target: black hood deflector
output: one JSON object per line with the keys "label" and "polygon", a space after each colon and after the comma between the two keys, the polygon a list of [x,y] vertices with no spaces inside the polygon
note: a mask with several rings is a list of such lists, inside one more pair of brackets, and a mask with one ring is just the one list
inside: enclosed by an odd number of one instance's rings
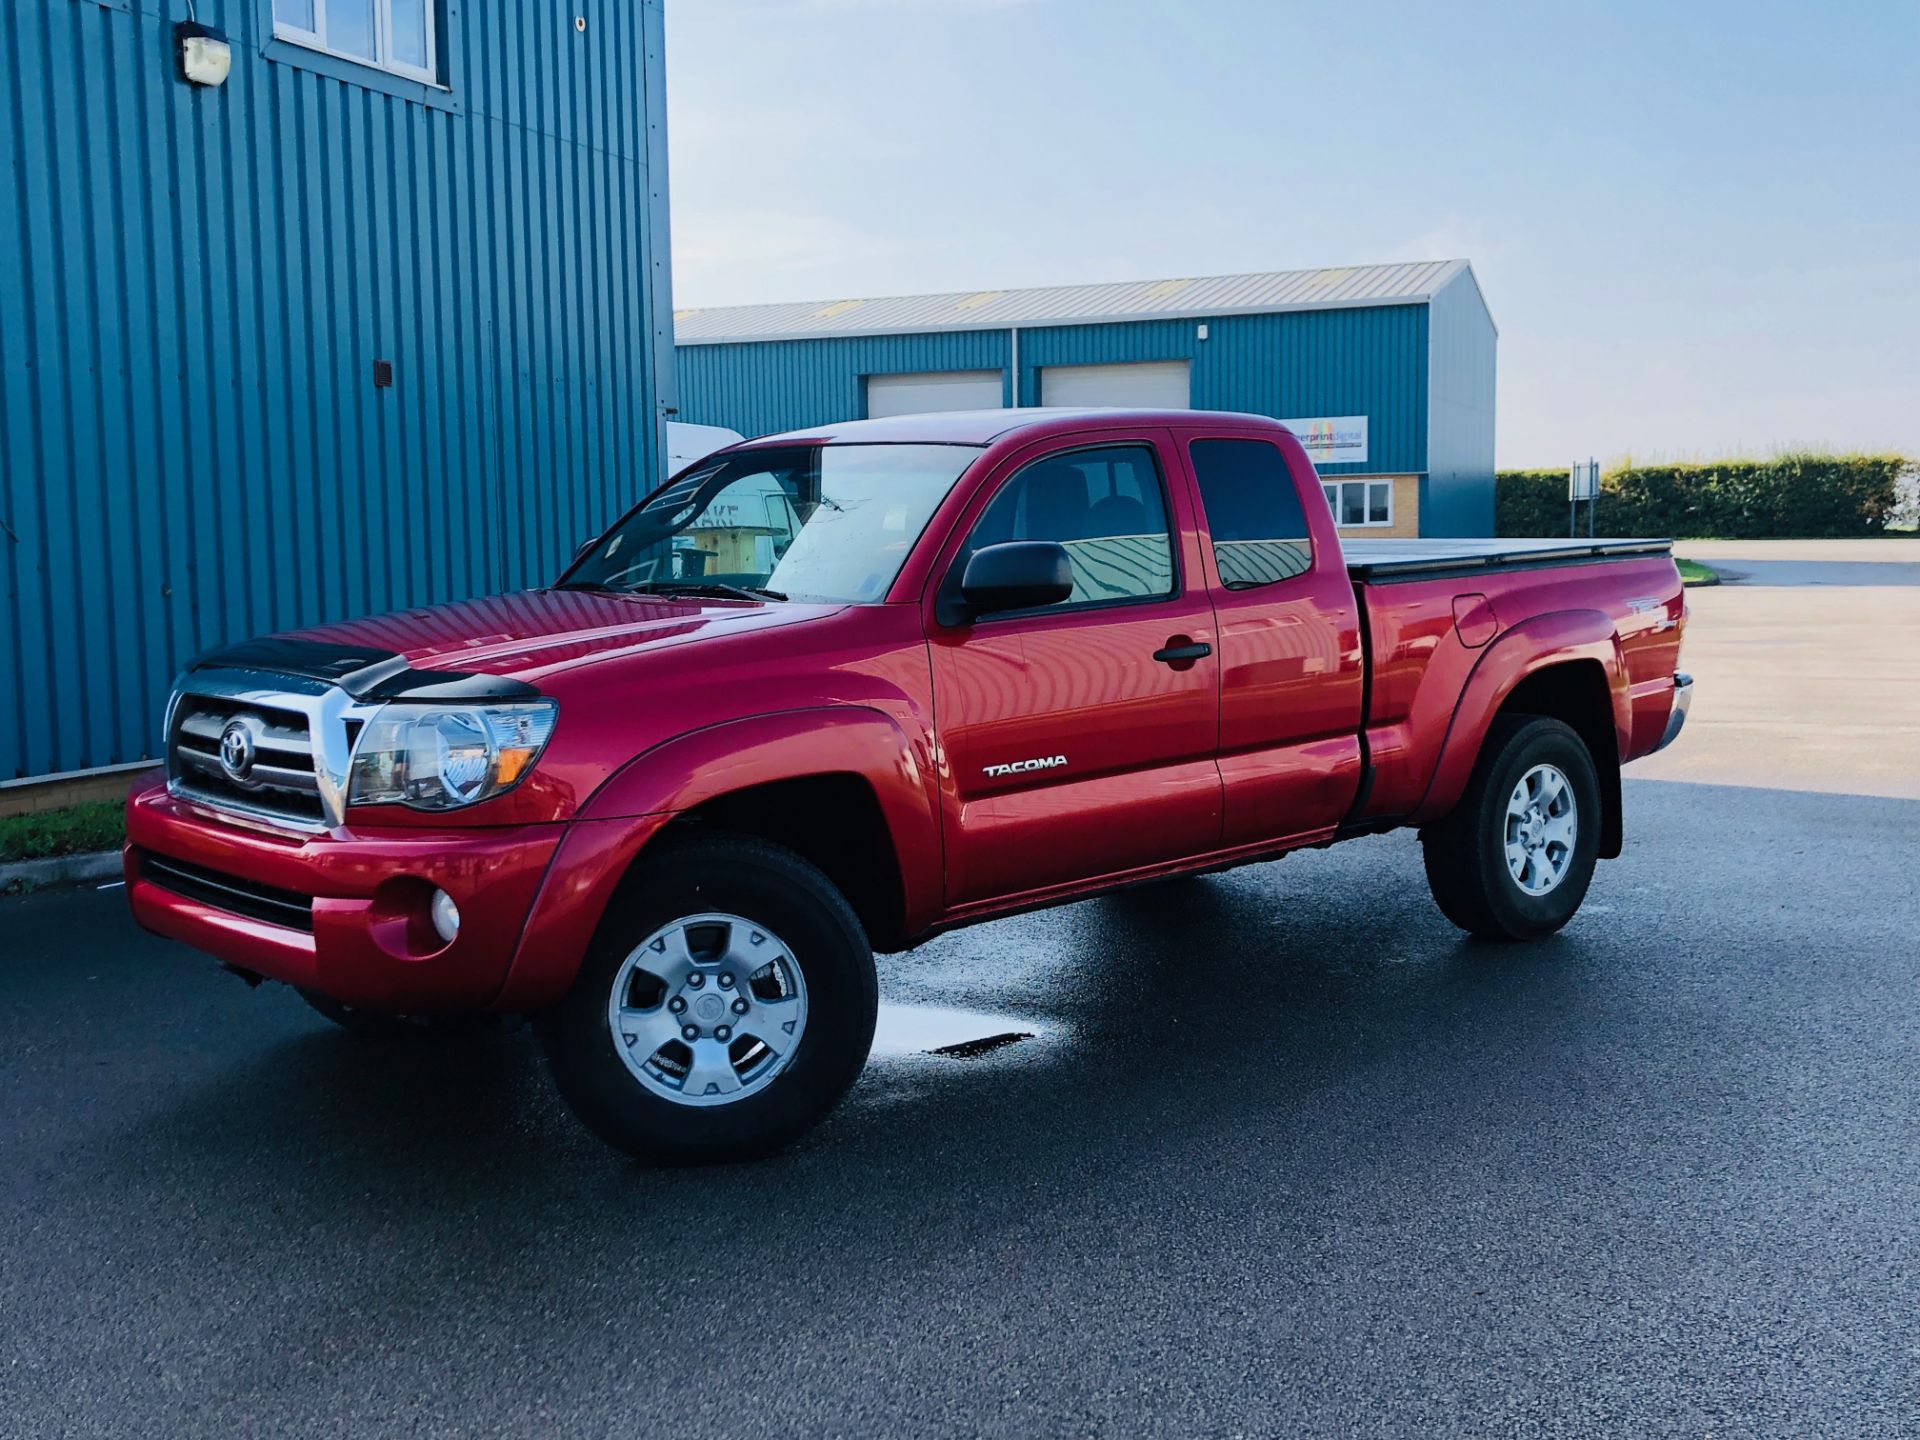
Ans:
{"label": "black hood deflector", "polygon": [[451,702],[537,699],[540,691],[525,682],[507,677],[467,672],[413,669],[399,653],[371,647],[323,643],[289,637],[269,637],[240,643],[204,653],[190,663],[188,671],[213,668],[252,670],[318,680],[337,685],[358,701]]}

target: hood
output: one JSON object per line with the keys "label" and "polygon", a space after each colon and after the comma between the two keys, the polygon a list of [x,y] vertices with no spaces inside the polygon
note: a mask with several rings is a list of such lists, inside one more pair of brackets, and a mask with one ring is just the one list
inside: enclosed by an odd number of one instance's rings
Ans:
{"label": "hood", "polygon": [[288,632],[210,652],[194,661],[193,669],[216,666],[265,670],[332,681],[362,699],[391,699],[403,695],[434,699],[504,698],[532,693],[551,674],[598,660],[778,628],[827,616],[845,607],[837,604],[763,603],[543,589],[457,602]]}

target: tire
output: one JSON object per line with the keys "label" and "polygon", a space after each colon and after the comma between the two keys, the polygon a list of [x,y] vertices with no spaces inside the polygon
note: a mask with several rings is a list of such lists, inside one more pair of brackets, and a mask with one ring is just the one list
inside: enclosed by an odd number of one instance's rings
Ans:
{"label": "tire", "polygon": [[[1426,872],[1435,901],[1451,923],[1481,939],[1505,941],[1536,940],[1557,931],[1575,915],[1590,885],[1596,863],[1602,822],[1602,800],[1594,758],[1577,732],[1561,721],[1543,717],[1506,716],[1496,719],[1483,744],[1467,789],[1451,814],[1421,832]],[[1554,776],[1564,783],[1570,811],[1557,811]],[[1510,861],[1510,841],[1521,851],[1521,874]],[[1571,813],[1571,843],[1565,843],[1567,814]],[[1525,810],[1517,819],[1509,814],[1516,806]],[[1524,796],[1515,794],[1523,784],[1531,787]],[[1539,798],[1553,793],[1552,804]]]}
{"label": "tire", "polygon": [[863,1068],[873,1040],[878,1004],[874,959],[866,934],[845,898],[815,866],[785,848],[752,838],[718,836],[675,845],[644,859],[610,904],[574,984],[557,1007],[541,1017],[536,1028],[558,1089],[579,1118],[606,1143],[646,1161],[686,1164],[754,1158],[776,1152],[812,1128],[842,1099]]}

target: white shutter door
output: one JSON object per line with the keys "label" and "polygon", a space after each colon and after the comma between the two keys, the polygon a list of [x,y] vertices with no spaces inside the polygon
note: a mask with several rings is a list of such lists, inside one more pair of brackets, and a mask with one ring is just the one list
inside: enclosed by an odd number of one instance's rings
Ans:
{"label": "white shutter door", "polygon": [[1081,366],[1053,366],[1041,368],[1041,403],[1047,406],[1191,409],[1189,361],[1174,361]]}
{"label": "white shutter door", "polygon": [[1003,408],[1003,379],[1000,371],[950,372],[879,375],[867,376],[867,418],[875,418],[920,413]]}

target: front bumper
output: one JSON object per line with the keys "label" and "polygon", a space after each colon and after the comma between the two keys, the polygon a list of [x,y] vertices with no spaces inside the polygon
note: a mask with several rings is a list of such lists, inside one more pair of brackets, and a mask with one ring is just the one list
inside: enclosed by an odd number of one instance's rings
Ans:
{"label": "front bumper", "polygon": [[[176,798],[158,778],[135,791],[128,801],[125,861],[128,894],[135,918],[143,927],[212,954],[232,966],[370,1008],[419,1012],[487,1008],[500,999],[529,920],[567,826],[557,824],[458,830],[383,829],[300,836],[241,828]],[[453,942],[443,942],[430,924],[427,907],[435,887],[449,893],[460,910],[461,924]]]}
{"label": "front bumper", "polygon": [[1693,693],[1693,678],[1687,673],[1675,673],[1668,720],[1661,739],[1654,748],[1656,752],[1669,746],[1681,733],[1689,712]]}

